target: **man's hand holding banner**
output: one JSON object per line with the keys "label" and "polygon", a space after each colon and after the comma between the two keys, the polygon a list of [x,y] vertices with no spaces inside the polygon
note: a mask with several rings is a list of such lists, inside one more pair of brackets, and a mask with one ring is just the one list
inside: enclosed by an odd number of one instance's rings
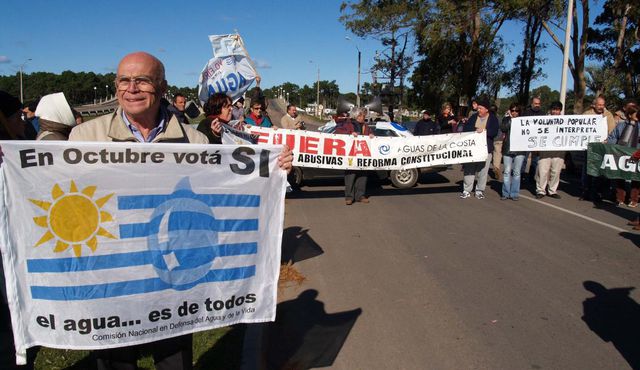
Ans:
{"label": "man's hand holding banner", "polygon": [[25,142],[0,142],[4,155],[0,176],[0,240],[17,353],[24,354],[27,348],[38,345],[71,349],[100,349],[154,341],[164,338],[244,322],[274,321],[283,221],[286,174],[276,166],[281,147],[267,146],[216,146],[188,144],[152,144]]}

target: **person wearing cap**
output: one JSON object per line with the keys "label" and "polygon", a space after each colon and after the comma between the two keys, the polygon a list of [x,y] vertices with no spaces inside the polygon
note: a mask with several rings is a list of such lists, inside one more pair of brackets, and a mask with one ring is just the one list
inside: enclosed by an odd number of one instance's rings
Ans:
{"label": "person wearing cap", "polygon": [[[539,159],[537,164],[535,180],[536,184],[536,198],[540,199],[547,195],[552,198],[556,199],[560,199],[561,197],[557,192],[560,180],[560,174],[564,164],[565,151],[541,151],[539,154]],[[558,101],[555,101],[550,104],[549,115],[561,115],[563,107],[562,103]]]}
{"label": "person wearing cap", "polygon": [[497,117],[489,112],[490,104],[487,98],[478,99],[478,112],[469,119],[463,128],[463,132],[471,132],[486,133],[488,155],[484,162],[475,162],[463,164],[464,179],[463,180],[463,191],[460,195],[460,198],[465,199],[470,197],[473,189],[474,181],[477,180],[475,191],[475,197],[478,199],[484,199],[484,193],[487,181],[488,170],[492,159],[493,145],[493,141],[499,130],[499,123]]}
{"label": "person wearing cap", "polygon": [[440,125],[432,120],[430,115],[427,110],[421,111],[422,117],[416,124],[414,130],[414,136],[420,136],[435,135],[440,134]]}
{"label": "person wearing cap", "polygon": [[35,140],[67,140],[72,129],[76,124],[76,119],[71,108],[68,103],[63,93],[59,92],[42,97],[36,109],[36,114],[39,118],[40,126],[40,130]]}
{"label": "person wearing cap", "polygon": [[286,129],[297,130],[304,128],[304,123],[298,115],[296,106],[290,103],[287,107],[287,112],[282,118],[280,122],[282,128]]}

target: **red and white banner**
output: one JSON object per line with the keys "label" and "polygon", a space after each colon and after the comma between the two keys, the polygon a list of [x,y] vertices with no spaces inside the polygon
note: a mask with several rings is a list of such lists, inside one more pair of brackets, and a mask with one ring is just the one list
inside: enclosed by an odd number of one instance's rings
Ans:
{"label": "red and white banner", "polygon": [[298,130],[274,129],[251,126],[248,130],[257,135],[259,144],[286,144],[293,150],[294,156],[293,166],[305,167],[368,170],[394,170],[483,161],[487,158],[486,134],[473,132],[426,136],[404,137],[376,137],[344,135]]}

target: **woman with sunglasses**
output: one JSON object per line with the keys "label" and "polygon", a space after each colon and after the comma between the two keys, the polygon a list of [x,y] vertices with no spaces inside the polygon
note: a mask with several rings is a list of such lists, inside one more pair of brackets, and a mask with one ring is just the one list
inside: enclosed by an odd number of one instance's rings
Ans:
{"label": "woman with sunglasses", "polygon": [[512,118],[519,117],[521,109],[518,104],[512,103],[507,114],[503,119],[500,126],[501,131],[505,134],[502,146],[503,160],[503,183],[501,195],[501,200],[511,199],[515,201],[519,200],[522,165],[528,152],[514,152],[510,150],[510,145],[509,138]]}
{"label": "woman with sunglasses", "polygon": [[254,126],[267,127],[272,127],[272,123],[269,118],[269,117],[264,114],[263,110],[263,105],[260,100],[256,100],[251,102],[250,113],[249,115],[245,117],[245,124]]}

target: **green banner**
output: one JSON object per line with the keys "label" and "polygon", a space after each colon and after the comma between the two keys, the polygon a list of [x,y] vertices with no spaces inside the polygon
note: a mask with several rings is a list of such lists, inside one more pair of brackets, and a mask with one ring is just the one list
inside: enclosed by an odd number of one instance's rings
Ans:
{"label": "green banner", "polygon": [[612,179],[619,179],[640,181],[640,174],[639,163],[628,160],[637,149],[618,145],[598,143],[589,143],[587,157],[587,173],[592,176],[603,176]]}

